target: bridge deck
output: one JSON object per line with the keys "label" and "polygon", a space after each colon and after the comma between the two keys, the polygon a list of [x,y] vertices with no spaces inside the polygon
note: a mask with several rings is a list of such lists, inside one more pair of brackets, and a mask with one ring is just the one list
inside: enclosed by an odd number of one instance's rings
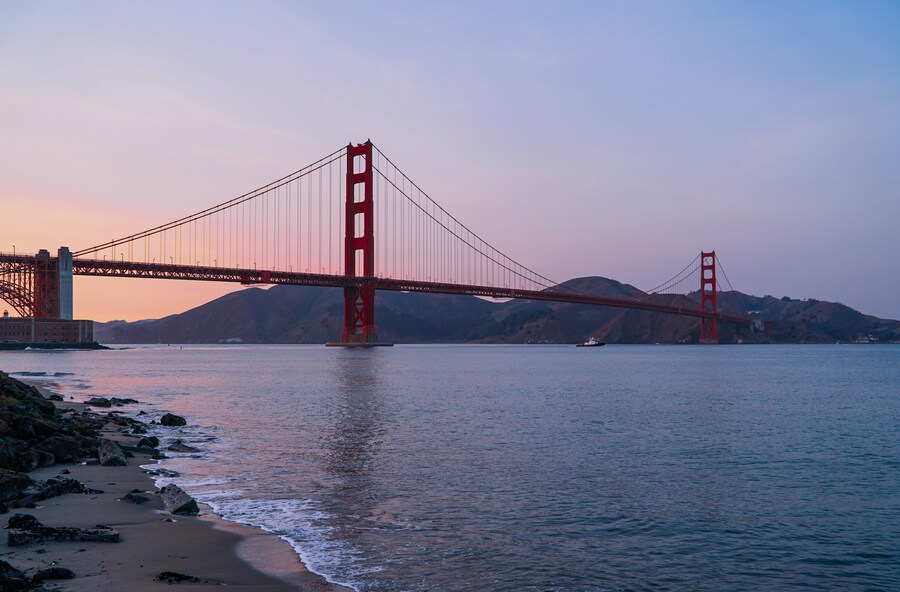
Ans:
{"label": "bridge deck", "polygon": [[171,264],[85,259],[74,259],[73,264],[73,274],[85,276],[106,276],[229,282],[248,284],[276,284],[333,287],[352,287],[372,283],[377,290],[470,295],[495,298],[524,299],[606,306],[660,312],[694,317],[720,320],[741,324],[749,324],[751,320],[739,316],[708,312],[695,308],[675,306],[650,301],[547,290],[539,291],[512,288],[429,282],[383,278],[309,273],[302,272],[195,266]]}

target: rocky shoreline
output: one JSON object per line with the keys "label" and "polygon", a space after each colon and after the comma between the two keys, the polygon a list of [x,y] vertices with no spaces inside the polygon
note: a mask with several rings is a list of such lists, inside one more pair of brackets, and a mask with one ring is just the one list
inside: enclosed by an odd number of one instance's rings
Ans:
{"label": "rocky shoreline", "polygon": [[[166,456],[157,438],[147,435],[149,427],[157,421],[145,422],[112,409],[138,403],[132,399],[92,398],[86,404],[66,403],[59,394],[47,393],[0,372],[0,521],[7,529],[5,545],[0,546],[0,591],[120,590],[127,586],[148,589],[161,584],[190,584],[191,590],[230,584],[244,590],[342,590],[307,572],[287,544],[258,530],[220,521],[174,483],[156,490],[150,476],[161,471],[146,471],[139,466]],[[182,426],[186,419],[167,413],[159,418],[160,425]],[[168,447],[174,451],[193,450],[178,440]],[[257,559],[254,566],[241,559],[242,553]]]}

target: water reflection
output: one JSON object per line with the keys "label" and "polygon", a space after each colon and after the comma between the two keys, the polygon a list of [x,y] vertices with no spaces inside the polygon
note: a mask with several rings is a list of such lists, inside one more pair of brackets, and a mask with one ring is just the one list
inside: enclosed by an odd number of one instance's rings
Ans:
{"label": "water reflection", "polygon": [[332,360],[333,383],[339,391],[333,399],[339,404],[333,415],[334,423],[332,427],[322,431],[323,468],[332,489],[329,501],[337,506],[338,515],[359,517],[371,515],[380,498],[375,487],[380,451],[383,444],[384,429],[382,403],[379,394],[379,352],[375,350],[348,350],[340,350]]}

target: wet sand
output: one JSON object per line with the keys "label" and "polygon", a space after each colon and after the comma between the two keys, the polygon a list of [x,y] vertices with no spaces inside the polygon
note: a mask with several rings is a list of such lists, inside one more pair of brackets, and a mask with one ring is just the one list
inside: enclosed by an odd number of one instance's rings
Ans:
{"label": "wet sand", "polygon": [[[36,480],[57,476],[64,468],[71,472],[64,477],[77,479],[90,488],[102,490],[102,494],[67,494],[40,502],[36,509],[14,509],[0,519],[4,525],[14,513],[31,514],[46,526],[69,526],[85,528],[103,525],[120,531],[120,543],[48,543],[9,547],[3,535],[0,557],[28,575],[52,566],[65,567],[75,572],[75,579],[47,581],[49,587],[63,591],[110,591],[167,589],[220,590],[223,585],[242,591],[344,591],[348,589],[325,582],[323,578],[306,570],[289,544],[276,536],[254,528],[222,520],[201,504],[201,514],[196,517],[170,515],[165,509],[150,475],[139,466],[153,463],[149,456],[138,453],[123,467],[92,465],[58,465],[33,471],[29,475]],[[201,578],[203,583],[169,584],[154,580],[164,570]],[[139,505],[120,498],[135,490],[145,492],[150,501]],[[109,428],[103,436],[134,446],[131,439]],[[62,407],[77,407],[76,403],[56,403]]]}

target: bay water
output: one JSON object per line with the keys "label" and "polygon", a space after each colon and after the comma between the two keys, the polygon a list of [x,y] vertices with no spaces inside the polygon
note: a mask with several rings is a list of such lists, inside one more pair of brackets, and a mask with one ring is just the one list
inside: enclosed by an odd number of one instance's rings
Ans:
{"label": "bay water", "polygon": [[353,350],[306,346],[142,346],[110,351],[2,352],[0,370],[43,383],[75,401],[92,396],[131,397],[154,419],[166,410],[187,417],[187,428],[154,428],[165,443],[178,437],[201,452],[172,455],[160,465],[181,473],[173,480],[224,517],[268,530],[288,539],[311,570],[361,591],[473,590],[522,591],[688,590],[900,590],[900,348],[893,346],[609,346],[605,347],[437,345]]}

